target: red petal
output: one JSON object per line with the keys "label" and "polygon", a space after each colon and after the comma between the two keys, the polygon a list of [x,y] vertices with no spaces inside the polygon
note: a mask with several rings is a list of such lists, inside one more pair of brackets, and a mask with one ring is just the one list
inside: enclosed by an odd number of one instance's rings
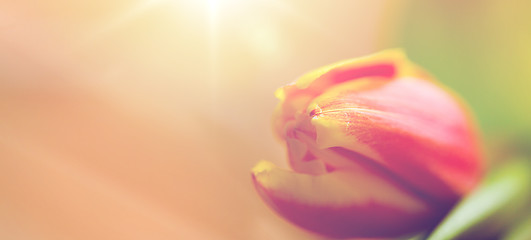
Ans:
{"label": "red petal", "polygon": [[396,184],[378,172],[365,169],[346,171],[337,171],[317,176],[297,173],[275,168],[271,163],[263,162],[258,164],[253,171],[253,179],[256,188],[262,198],[278,213],[295,224],[305,229],[328,236],[341,238],[352,237],[395,237],[425,229],[435,224],[447,209],[440,209],[436,206],[429,206],[407,190]]}
{"label": "red petal", "polygon": [[435,197],[449,201],[454,201],[473,186],[478,178],[481,170],[478,149],[473,128],[462,108],[451,95],[445,92],[439,87],[430,82],[412,78],[403,78],[381,84],[375,83],[369,88],[358,90],[340,85],[315,99],[308,109],[317,132],[317,143],[321,148],[334,147],[342,147],[369,157],[419,189]]}

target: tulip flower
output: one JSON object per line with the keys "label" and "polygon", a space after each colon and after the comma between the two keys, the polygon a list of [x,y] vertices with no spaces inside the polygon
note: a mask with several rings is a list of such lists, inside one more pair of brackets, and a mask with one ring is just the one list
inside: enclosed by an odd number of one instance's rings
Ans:
{"label": "tulip flower", "polygon": [[282,169],[267,161],[260,162],[252,169],[252,178],[257,191],[264,201],[280,215],[296,225],[324,236],[340,238],[355,237],[399,237],[427,230],[436,225],[456,202],[477,184],[483,169],[479,140],[469,113],[463,103],[453,94],[438,83],[423,70],[408,60],[400,50],[388,50],[364,58],[349,60],[323,67],[304,75],[294,83],[279,89],[276,94],[280,101],[273,118],[274,132],[286,144],[290,170]]}

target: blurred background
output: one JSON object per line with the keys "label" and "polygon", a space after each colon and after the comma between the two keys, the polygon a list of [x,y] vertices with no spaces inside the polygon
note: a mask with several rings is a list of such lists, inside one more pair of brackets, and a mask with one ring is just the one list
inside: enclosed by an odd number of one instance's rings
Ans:
{"label": "blurred background", "polygon": [[267,208],[255,193],[250,180],[250,168],[261,158],[285,166],[285,149],[272,137],[270,117],[277,101],[273,95],[274,90],[310,70],[339,60],[362,56],[391,47],[403,47],[411,59],[426,68],[442,82],[456,91],[469,103],[483,132],[487,156],[492,165],[514,155],[531,156],[531,4],[525,0],[422,1],[408,0],[390,1],[222,0],[99,0],[86,1],[2,0],[0,4],[0,239],[320,239],[290,225]]}

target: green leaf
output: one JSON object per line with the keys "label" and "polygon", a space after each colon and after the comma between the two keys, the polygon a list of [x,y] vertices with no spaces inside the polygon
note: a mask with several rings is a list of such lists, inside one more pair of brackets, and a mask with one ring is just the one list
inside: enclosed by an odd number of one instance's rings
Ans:
{"label": "green leaf", "polygon": [[485,239],[499,234],[501,230],[511,224],[513,220],[528,211],[522,212],[530,198],[531,194],[531,164],[527,159],[517,158],[506,163],[502,166],[491,173],[480,186],[456,206],[428,238],[428,240],[472,239]]}

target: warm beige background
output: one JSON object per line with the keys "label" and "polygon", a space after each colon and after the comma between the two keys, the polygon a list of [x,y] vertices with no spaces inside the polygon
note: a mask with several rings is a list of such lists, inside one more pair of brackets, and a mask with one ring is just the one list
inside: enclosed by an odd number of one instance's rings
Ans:
{"label": "warm beige background", "polygon": [[152,1],[99,0],[83,1],[19,1],[0,1],[0,239],[318,239],[286,223],[263,204],[252,188],[249,170],[259,159],[267,159],[285,165],[283,146],[273,139],[270,128],[270,115],[276,103],[272,91],[313,68],[339,60],[367,54],[388,46],[398,24],[402,5],[388,1],[297,1],[246,1],[242,0]]}

